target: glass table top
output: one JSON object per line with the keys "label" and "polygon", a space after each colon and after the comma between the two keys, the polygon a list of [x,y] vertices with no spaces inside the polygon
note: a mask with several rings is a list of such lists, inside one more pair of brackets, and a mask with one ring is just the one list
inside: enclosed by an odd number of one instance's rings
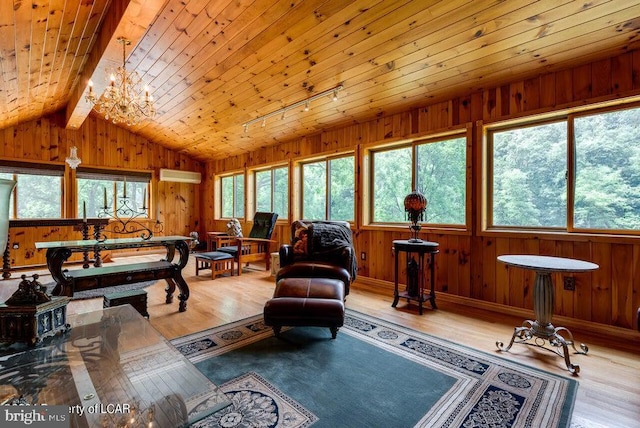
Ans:
{"label": "glass table top", "polygon": [[138,418],[145,424],[152,419],[154,427],[174,427],[187,426],[230,404],[226,396],[161,335],[129,304],[68,317],[72,328],[67,333],[51,338],[32,348],[21,345],[0,347],[0,402],[10,402],[22,396],[22,401],[31,404],[69,405],[71,427],[92,427],[115,426],[127,419]]}

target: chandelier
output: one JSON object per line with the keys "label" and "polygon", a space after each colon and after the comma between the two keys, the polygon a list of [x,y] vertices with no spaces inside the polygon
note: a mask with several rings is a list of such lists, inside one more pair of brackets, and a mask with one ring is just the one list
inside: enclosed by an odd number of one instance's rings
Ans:
{"label": "chandelier", "polygon": [[123,54],[123,64],[111,73],[109,83],[101,97],[96,97],[93,91],[93,82],[89,80],[89,93],[86,97],[86,101],[91,103],[98,112],[104,116],[106,120],[110,120],[114,123],[124,123],[128,125],[136,125],[146,118],[153,118],[157,114],[153,104],[153,98],[149,93],[148,85],[142,88],[142,80],[136,71],[127,72],[126,67],[126,61],[125,52],[126,46],[131,44],[131,40],[119,36],[118,42],[122,44]]}
{"label": "chandelier", "polygon": [[71,169],[75,169],[80,165],[81,161],[81,160],[77,155],[77,147],[73,146],[70,149],[70,156],[66,158],[66,163],[69,164],[69,165]]}

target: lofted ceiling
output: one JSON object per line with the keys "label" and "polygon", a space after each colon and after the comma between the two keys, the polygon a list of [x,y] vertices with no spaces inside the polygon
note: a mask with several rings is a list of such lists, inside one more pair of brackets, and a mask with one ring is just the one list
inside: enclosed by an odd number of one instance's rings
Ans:
{"label": "lofted ceiling", "polygon": [[[121,65],[122,49],[115,39],[124,36],[133,41],[127,56],[127,70],[135,69],[151,88],[158,116],[130,129],[148,139],[201,160],[218,159],[311,134],[335,126],[367,120],[386,113],[394,112],[463,94],[491,85],[617,54],[640,46],[640,4],[635,0],[538,0],[155,0],[1,0],[0,5],[0,130],[65,108],[68,128],[79,127],[92,109],[84,100],[91,78],[97,91],[106,87],[106,67]],[[329,96],[312,101],[308,112],[301,106],[266,120],[265,127],[256,122],[244,133],[243,123],[340,85],[344,86],[336,102]]]}

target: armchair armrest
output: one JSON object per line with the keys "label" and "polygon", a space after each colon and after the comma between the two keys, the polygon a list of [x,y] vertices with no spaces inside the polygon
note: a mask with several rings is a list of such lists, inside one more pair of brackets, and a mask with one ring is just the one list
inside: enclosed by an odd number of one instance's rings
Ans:
{"label": "armchair armrest", "polygon": [[286,244],[281,245],[279,250],[280,266],[282,268],[289,265],[293,263],[294,259],[294,255],[293,246]]}
{"label": "armchair armrest", "polygon": [[237,241],[242,242],[254,242],[258,243],[262,242],[267,243],[275,243],[276,241],[274,240],[261,238],[241,237],[239,238],[235,238]]}
{"label": "armchair armrest", "polygon": [[237,239],[238,238],[233,236],[227,235],[217,235],[219,236],[212,237],[216,244],[216,248],[218,248],[222,246],[225,246],[234,245]]}

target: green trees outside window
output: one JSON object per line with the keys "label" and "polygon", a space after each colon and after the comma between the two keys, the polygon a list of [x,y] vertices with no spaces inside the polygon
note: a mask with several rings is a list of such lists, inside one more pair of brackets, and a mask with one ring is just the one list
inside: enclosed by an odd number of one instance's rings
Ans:
{"label": "green trees outside window", "polygon": [[418,142],[408,146],[372,152],[373,189],[372,218],[375,223],[397,223],[406,221],[406,213],[404,207],[404,197],[415,188],[426,196],[428,204],[424,223],[444,225],[466,225],[466,137],[455,137],[426,142]]}
{"label": "green trees outside window", "polygon": [[244,195],[244,174],[236,174],[222,177],[221,182],[221,200],[222,204],[221,211],[223,218],[244,218],[245,214]]}
{"label": "green trees outside window", "polygon": [[[85,204],[86,204],[86,216],[89,218],[98,218],[104,210],[105,200],[105,194],[108,211],[112,214],[118,209],[123,206],[124,190],[125,185],[123,180],[109,180],[77,178],[78,199],[78,208],[77,206],[78,217],[82,217]],[[141,218],[150,217],[148,209],[149,205],[148,196],[148,183],[128,180],[126,183],[126,196],[128,200],[128,207],[138,212],[142,212],[143,203],[147,209],[146,213],[140,216]]]}
{"label": "green trees outside window", "polygon": [[493,161],[492,180],[493,226],[536,227],[543,227],[557,228],[566,226],[566,212],[567,130],[566,121],[561,121],[533,126],[497,131],[492,133]]}
{"label": "green trees outside window", "polygon": [[255,206],[257,212],[273,212],[277,213],[279,219],[288,219],[288,201],[289,197],[288,184],[288,167],[278,167],[272,169],[257,171],[255,174]]}
{"label": "green trees outside window", "polygon": [[355,157],[351,155],[302,164],[302,217],[310,220],[334,220],[353,221],[355,217]]}
{"label": "green trees outside window", "polygon": [[575,199],[573,216],[574,228],[608,230],[640,230],[640,107],[606,113],[575,118],[574,124],[576,168]]}
{"label": "green trees outside window", "polygon": [[38,168],[20,168],[8,163],[4,165],[0,164],[0,178],[12,179],[17,182],[10,201],[10,218],[21,219],[62,218],[62,178],[63,170],[49,170]]}
{"label": "green trees outside window", "polygon": [[413,156],[412,147],[408,146],[390,150],[374,152],[372,156],[373,168],[373,202],[372,206],[373,210],[372,221],[382,223],[402,222],[406,221],[406,214],[404,208],[404,197],[412,191],[412,178]]}
{"label": "green trees outside window", "polygon": [[[147,208],[146,213],[139,217],[150,217],[148,209],[149,205],[149,184],[151,180],[151,174],[143,172],[122,172],[80,167],[77,171],[77,209],[78,217],[83,217],[83,210],[86,205],[86,217],[91,218],[100,217],[106,204],[109,214],[114,214],[119,209],[131,209],[141,213],[143,205]],[[119,212],[126,217],[130,213],[124,212]],[[125,198],[128,205],[124,206]]]}
{"label": "green trees outside window", "polygon": [[[545,228],[569,230],[610,231],[622,232],[640,229],[640,108],[634,107],[613,111],[577,114],[558,121],[525,126],[516,126],[506,129],[489,130],[491,168],[489,172],[492,225],[525,228]],[[567,184],[571,176],[575,185],[570,189]],[[573,155],[574,163],[569,162],[569,154]]]}

